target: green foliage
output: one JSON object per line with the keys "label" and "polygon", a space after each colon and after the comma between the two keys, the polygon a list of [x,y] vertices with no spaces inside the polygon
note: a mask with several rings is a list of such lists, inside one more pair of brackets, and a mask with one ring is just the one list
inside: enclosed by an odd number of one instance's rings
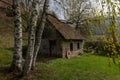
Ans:
{"label": "green foliage", "polygon": [[112,57],[114,63],[120,64],[119,60],[120,62],[120,43],[114,43],[112,40],[108,39],[107,38],[106,43],[104,47],[104,53],[105,51],[107,55],[111,57]]}
{"label": "green foliage", "polygon": [[[101,19],[101,17],[96,18],[98,17],[94,18],[98,20],[96,21],[100,22],[96,24],[106,24],[108,25],[106,26],[104,25],[105,29],[106,27],[105,31],[106,32],[103,32],[104,37],[103,40],[105,41],[103,46],[102,47],[104,53],[102,53],[108,56],[112,57],[114,63],[118,63],[119,65],[118,61],[119,63],[120,49],[120,44],[118,40],[118,32],[117,34],[118,29],[117,18],[119,14],[118,13],[119,2],[118,2],[119,0],[114,1],[112,0],[106,0],[102,2],[102,6],[103,10],[99,11],[102,13],[100,13],[102,17],[103,16],[105,18]],[[107,12],[104,12],[104,8],[108,9],[107,10]],[[109,21],[109,26],[108,24]],[[101,22],[102,21],[104,22]],[[107,23],[106,22],[107,20]]]}
{"label": "green foliage", "polygon": [[94,53],[92,54],[97,54],[110,57],[112,58],[114,63],[116,64],[120,64],[120,43],[114,43],[113,40],[108,39],[104,41],[94,41],[86,42],[84,47],[84,51],[87,52]]}
{"label": "green foliage", "polygon": [[107,31],[108,35],[107,37],[106,35],[105,43],[106,43],[104,47],[104,51],[106,52],[108,56],[112,57],[114,63],[118,63],[119,64],[120,49],[120,44],[118,40],[117,29],[117,24],[118,26],[117,21],[118,14],[116,8],[117,10],[118,4],[111,0],[107,0],[108,15],[110,23],[110,25]]}

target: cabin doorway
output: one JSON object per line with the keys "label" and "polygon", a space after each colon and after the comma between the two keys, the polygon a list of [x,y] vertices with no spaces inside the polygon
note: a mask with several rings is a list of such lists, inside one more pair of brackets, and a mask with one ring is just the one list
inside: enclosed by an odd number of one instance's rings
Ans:
{"label": "cabin doorway", "polygon": [[57,52],[57,47],[56,40],[51,40],[49,41],[50,45],[50,56],[54,56]]}

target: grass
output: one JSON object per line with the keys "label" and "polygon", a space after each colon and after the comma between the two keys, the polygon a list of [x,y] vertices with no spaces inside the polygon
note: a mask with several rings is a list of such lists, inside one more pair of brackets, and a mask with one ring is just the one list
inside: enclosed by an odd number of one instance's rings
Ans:
{"label": "grass", "polygon": [[0,48],[0,69],[4,68],[5,67],[9,66],[12,60],[12,51],[2,48]]}
{"label": "grass", "polygon": [[[118,66],[112,63],[112,61],[111,60],[111,65],[109,64],[110,60],[110,59],[106,57],[93,55],[87,54],[83,54],[83,55],[69,59],[61,59],[63,58],[55,59],[49,59],[43,58],[38,60],[41,60],[37,62],[37,70],[33,71],[31,75],[27,78],[21,78],[20,80],[116,80],[120,80],[120,70]],[[0,80],[10,80],[12,76],[12,80],[19,80],[19,79],[18,78],[14,78],[14,74],[11,75],[11,73],[3,73],[4,66],[5,67],[6,67],[10,66],[12,59],[12,51],[6,49],[0,48]],[[4,75],[5,74],[7,75]]]}
{"label": "grass", "polygon": [[[120,69],[116,65],[111,63],[111,67],[108,63],[109,63],[108,58],[100,56],[90,55],[81,55],[83,56],[79,56],[68,60],[69,59],[59,59],[48,62],[50,63],[46,65],[47,67],[48,68],[44,68],[40,71],[44,71],[40,73],[42,73],[42,75],[41,75],[43,80],[120,80]],[[39,67],[40,68],[42,68],[40,64]],[[45,69],[47,70],[44,70]]]}

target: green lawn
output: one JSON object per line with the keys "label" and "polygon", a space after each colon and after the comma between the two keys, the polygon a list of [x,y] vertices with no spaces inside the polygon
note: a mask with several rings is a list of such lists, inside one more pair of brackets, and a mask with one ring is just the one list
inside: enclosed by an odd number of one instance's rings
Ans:
{"label": "green lawn", "polygon": [[5,67],[9,66],[12,60],[12,51],[2,48],[0,48],[0,70]]}
{"label": "green lawn", "polygon": [[[108,58],[100,56],[93,55],[87,54],[85,54],[83,55],[69,59],[60,59],[62,58],[57,59],[53,59],[51,60],[42,58],[38,60],[42,60],[37,62],[37,70],[32,73],[29,77],[29,79],[24,79],[26,78],[19,79],[22,80],[120,80],[120,70],[117,65],[113,64],[111,60]],[[0,49],[0,80],[19,80],[17,79],[11,79],[11,74],[9,74],[6,76],[4,76],[4,74],[2,72],[4,68],[10,66],[10,65],[12,58],[12,51],[1,48]],[[111,65],[109,65],[109,61],[110,63],[111,62]],[[6,78],[7,77],[9,78]]]}
{"label": "green lawn", "polygon": [[[109,65],[110,59],[109,59],[105,57],[92,55],[87,55],[85,54],[77,57],[75,57],[71,59],[58,59],[51,61],[43,67],[42,65],[39,65],[39,68],[41,68],[41,73],[42,73],[41,75],[43,80],[120,80],[120,69],[115,65],[111,63],[111,66]],[[46,69],[45,67],[46,65]]]}

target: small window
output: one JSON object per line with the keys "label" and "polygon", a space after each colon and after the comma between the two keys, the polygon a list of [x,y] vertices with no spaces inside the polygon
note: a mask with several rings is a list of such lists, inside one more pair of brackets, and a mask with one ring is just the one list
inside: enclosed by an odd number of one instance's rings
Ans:
{"label": "small window", "polygon": [[70,43],[70,51],[73,51],[73,43]]}
{"label": "small window", "polygon": [[77,49],[80,49],[80,45],[81,44],[77,43]]}

